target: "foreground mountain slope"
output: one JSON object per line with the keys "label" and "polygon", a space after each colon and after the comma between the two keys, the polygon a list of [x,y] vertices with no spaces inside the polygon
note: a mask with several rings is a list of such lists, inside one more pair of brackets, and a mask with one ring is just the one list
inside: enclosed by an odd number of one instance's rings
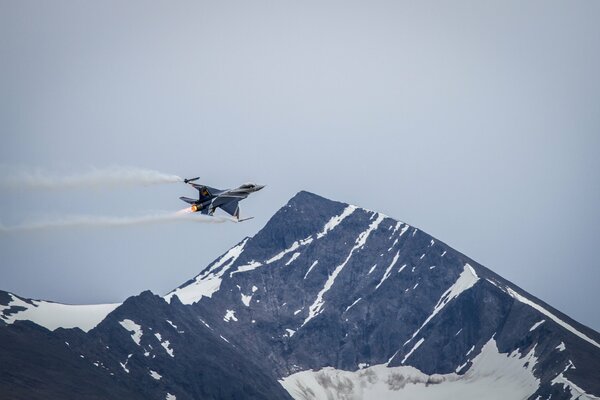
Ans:
{"label": "foreground mountain slope", "polygon": [[[285,399],[290,397],[268,368],[258,364],[241,349],[231,344],[224,335],[214,330],[188,307],[174,300],[169,304],[160,297],[147,291],[137,296],[131,297],[111,312],[95,327],[86,333],[78,328],[48,330],[28,321],[18,321],[0,327],[0,340],[2,348],[0,357],[0,399],[166,399]],[[5,298],[16,297],[3,292]],[[4,309],[15,311],[13,306]]]}
{"label": "foreground mountain slope", "polygon": [[337,370],[354,371],[369,365],[412,366],[427,374],[466,374],[486,345],[504,355],[530,355],[531,373],[537,382],[529,396],[568,398],[571,392],[600,393],[600,381],[596,372],[600,367],[600,334],[578,323],[489,270],[420,230],[376,212],[328,200],[307,192],[300,192],[279,211],[258,234],[241,242],[196,277],[168,295],[167,300],[177,296],[194,307],[206,320],[231,336],[237,344],[269,358],[281,378],[302,371],[332,367]]}
{"label": "foreground mountain slope", "polygon": [[16,400],[61,399],[141,399],[145,398],[127,386],[115,380],[108,374],[94,366],[90,361],[73,352],[65,342],[56,334],[29,321],[20,321],[10,326],[0,326],[0,398]]}

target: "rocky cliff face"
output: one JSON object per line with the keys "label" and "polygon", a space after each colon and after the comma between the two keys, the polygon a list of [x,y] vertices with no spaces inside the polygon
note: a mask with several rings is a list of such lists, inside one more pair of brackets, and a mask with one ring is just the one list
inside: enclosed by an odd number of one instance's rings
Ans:
{"label": "rocky cliff face", "polygon": [[[306,192],[301,192],[282,208],[256,236],[245,240],[224,255],[197,277],[166,297],[179,296],[219,329],[228,334],[241,346],[270,359],[278,376],[283,377],[301,371],[333,367],[338,370],[355,371],[365,366],[384,365],[388,367],[413,366],[428,375],[466,374],[486,345],[495,347],[497,353],[523,357],[530,354],[529,369],[523,368],[523,373],[537,383],[531,397],[569,396],[569,392],[579,390],[599,393],[600,381],[593,371],[599,367],[599,334],[581,325],[470,259],[416,228],[375,212],[327,200]],[[555,381],[562,375],[564,385]]]}
{"label": "rocky cliff face", "polygon": [[[286,398],[290,395],[298,399],[339,398],[447,398],[449,393],[462,398],[591,398],[600,395],[600,335],[563,314],[428,234],[377,212],[329,200],[307,192],[300,192],[272,217],[265,227],[253,237],[244,239],[195,277],[162,298],[146,292],[127,300],[87,333],[74,328],[43,332],[53,343],[68,342],[59,351],[88,362],[85,367],[104,379],[109,376],[115,392],[128,390],[147,398],[238,398]],[[27,313],[28,303],[5,294],[2,299],[4,320],[12,322]],[[24,322],[0,327],[4,333],[23,328]],[[2,374],[3,387],[14,387],[14,377]],[[64,371],[65,379],[78,373],[71,368]]]}

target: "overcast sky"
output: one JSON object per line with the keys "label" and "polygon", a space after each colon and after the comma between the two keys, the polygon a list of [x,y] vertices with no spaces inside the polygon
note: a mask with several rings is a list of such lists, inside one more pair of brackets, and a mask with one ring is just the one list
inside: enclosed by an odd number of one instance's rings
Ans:
{"label": "overcast sky", "polygon": [[[246,236],[255,234],[278,208],[300,189],[377,210],[418,227],[459,250],[586,325],[600,330],[600,274],[597,245],[600,233],[600,1],[457,1],[453,2],[351,1],[188,1],[0,1],[0,156],[3,170],[41,168],[62,175],[112,166],[136,166],[184,176],[201,176],[204,184],[227,188],[250,180],[269,186],[242,203],[242,214],[256,218],[243,224],[164,223],[117,227],[77,227],[0,233],[0,288],[28,297],[75,303],[118,302],[147,288],[162,295],[197,274],[205,265]],[[179,183],[144,187],[99,189],[1,189],[0,221],[7,226],[72,215],[133,216],[184,208],[178,196],[194,196],[193,191]]]}

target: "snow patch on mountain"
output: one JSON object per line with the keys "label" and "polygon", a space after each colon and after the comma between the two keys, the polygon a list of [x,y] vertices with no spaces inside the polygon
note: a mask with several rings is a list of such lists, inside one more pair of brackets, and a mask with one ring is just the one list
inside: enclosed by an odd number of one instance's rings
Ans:
{"label": "snow patch on mountain", "polygon": [[272,257],[266,261],[266,264],[270,264],[277,261],[281,259],[287,254],[294,251],[303,246],[310,244],[313,240],[312,236],[308,236],[307,238],[296,241],[288,248],[284,250]]}
{"label": "snow patch on mountain", "polygon": [[375,290],[377,290],[390,275],[392,269],[396,263],[399,257],[399,250],[394,257],[391,263],[386,270],[380,282],[376,285]]}
{"label": "snow patch on mountain", "polygon": [[346,218],[354,212],[358,208],[352,205],[348,205],[341,214],[333,217],[326,223],[322,231],[316,235],[318,239],[320,239],[330,232]]}
{"label": "snow patch on mountain", "polygon": [[466,354],[466,356],[467,356],[474,351],[475,347],[475,346],[474,344]]}
{"label": "snow patch on mountain", "polygon": [[402,224],[404,224],[404,226],[401,230],[399,234],[394,241],[392,245],[388,248],[388,252],[392,250],[396,245],[399,241],[399,240],[403,235],[409,228],[410,226],[400,221],[398,221],[393,230],[392,234],[389,238],[390,240]]}
{"label": "snow patch on mountain", "polygon": [[490,339],[483,347],[480,354],[474,358],[471,368],[462,376],[455,373],[428,375],[411,366],[387,367],[384,363],[355,371],[343,371],[329,367],[316,371],[309,370],[295,373],[281,380],[281,384],[295,400],[315,400],[319,399],[340,400],[360,400],[364,399],[393,400],[411,399],[434,400],[457,398],[464,400],[477,400],[481,399],[496,400],[527,398],[537,391],[540,381],[532,374],[537,361],[533,349],[523,357],[516,351],[509,354],[499,352],[494,339]]}
{"label": "snow patch on mountain", "polygon": [[479,279],[474,269],[467,263],[464,265],[463,270],[453,285],[444,292],[438,301],[433,311],[421,326],[421,327],[417,329],[410,339],[404,343],[405,345],[411,341],[421,330],[434,317],[452,300],[458,297],[462,293],[472,287]]}
{"label": "snow patch on mountain", "polygon": [[119,323],[124,329],[130,333],[131,333],[131,337],[134,342],[139,346],[143,333],[143,331],[140,325],[129,319],[124,319],[126,320],[119,321]]}
{"label": "snow patch on mountain", "polygon": [[161,345],[165,350],[171,357],[175,357],[174,354],[173,350],[170,346],[170,341],[168,340],[162,340],[162,335],[159,333],[154,333],[155,337],[157,338]]}
{"label": "snow patch on mountain", "polygon": [[304,279],[306,279],[308,275],[314,267],[318,264],[318,260],[315,260],[311,265],[304,276],[303,280]]}
{"label": "snow patch on mountain", "polygon": [[529,331],[533,331],[537,328],[546,321],[544,320],[542,320],[536,323],[531,327]]}
{"label": "snow patch on mountain", "polygon": [[362,299],[360,298],[357,299],[349,306],[345,309],[344,313],[348,311]]}
{"label": "snow patch on mountain", "polygon": [[408,358],[412,355],[414,351],[418,349],[425,340],[424,338],[421,338],[413,347],[405,356],[401,362],[403,364],[405,363]]}
{"label": "snow patch on mountain", "polygon": [[[132,355],[133,354],[129,354],[127,357],[127,360],[126,358],[125,363],[119,362],[120,365],[127,374],[129,374],[130,371],[129,370],[127,367],[128,362]],[[84,357],[82,356],[81,356],[82,358]]]}
{"label": "snow patch on mountain", "polygon": [[210,267],[195,278],[193,282],[182,287],[175,289],[164,297],[169,304],[173,296],[177,295],[180,301],[184,304],[192,304],[198,301],[204,296],[209,298],[220,289],[222,277],[225,273],[229,269],[242,253],[245,246],[248,241],[248,237],[239,244],[232,248],[219,259]]}
{"label": "snow patch on mountain", "polygon": [[248,264],[241,266],[240,266],[234,271],[229,274],[231,278],[234,274],[239,273],[251,271],[256,269],[264,265],[260,262],[252,260],[249,264]]}
{"label": "snow patch on mountain", "polygon": [[153,370],[149,370],[149,375],[154,379],[158,381],[159,380],[162,378],[162,375]]}
{"label": "snow patch on mountain", "polygon": [[559,318],[543,307],[523,296],[518,293],[509,287],[506,288],[510,296],[523,303],[535,309],[548,317],[561,326],[582,339],[590,343],[599,348],[600,348],[600,344],[575,328],[569,324]]}
{"label": "snow patch on mountain", "polygon": [[175,324],[171,321],[167,319],[166,322],[174,328],[177,332],[181,334],[185,333],[185,331],[181,330],[179,330]]}
{"label": "snow patch on mountain", "polygon": [[236,316],[235,315],[235,311],[233,310],[226,310],[226,313],[223,319],[226,322],[230,322],[228,321],[232,320],[237,322],[238,320]]}
{"label": "snow patch on mountain", "polygon": [[246,295],[242,293],[241,294],[241,300],[243,304],[247,307],[251,306],[250,305],[251,300],[253,296],[254,295]]}
{"label": "snow patch on mountain", "polygon": [[356,240],[354,247],[351,250],[349,254],[343,263],[336,267],[332,274],[328,278],[324,286],[318,294],[315,300],[309,309],[309,314],[301,326],[303,326],[313,318],[321,313],[324,302],[323,297],[326,292],[332,287],[335,280],[339,274],[351,258],[355,251],[356,251],[364,246],[370,234],[376,229],[386,216],[382,214],[378,214],[378,217],[371,223],[367,229],[360,234]]}
{"label": "snow patch on mountain", "polygon": [[[71,305],[39,300],[30,300],[31,304],[10,293],[11,301],[6,305],[0,305],[0,318],[9,325],[18,320],[29,320],[50,330],[54,330],[58,328],[79,328],[86,333],[97,325],[111,312],[120,305],[120,303],[110,304],[80,305]],[[13,307],[21,307],[25,309],[10,314]]]}
{"label": "snow patch on mountain", "polygon": [[571,368],[576,369],[570,361],[565,370],[556,377],[551,381],[551,385],[560,384],[564,388],[569,390],[571,394],[571,400],[599,400],[600,398],[593,395],[587,393],[581,388],[566,378],[564,374]]}
{"label": "snow patch on mountain", "polygon": [[171,357],[175,357],[173,349],[170,346],[170,341],[166,340],[167,341],[161,342],[161,345],[165,350]]}
{"label": "snow patch on mountain", "polygon": [[411,226],[401,221],[397,221],[396,225],[394,227],[392,234],[389,238],[390,240],[400,227],[400,226],[404,225],[399,235],[398,234],[398,238],[402,236],[410,227]]}
{"label": "snow patch on mountain", "polygon": [[288,266],[299,257],[301,253],[299,252],[295,252],[286,263],[285,265]]}

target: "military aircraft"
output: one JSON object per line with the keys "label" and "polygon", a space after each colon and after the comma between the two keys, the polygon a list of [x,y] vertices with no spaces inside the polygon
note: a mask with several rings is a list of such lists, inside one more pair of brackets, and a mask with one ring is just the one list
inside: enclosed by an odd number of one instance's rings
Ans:
{"label": "military aircraft", "polygon": [[217,189],[204,185],[193,183],[199,179],[199,177],[194,178],[184,179],[184,183],[188,184],[198,190],[200,198],[196,199],[185,197],[180,197],[181,200],[191,205],[191,212],[199,212],[212,216],[216,209],[220,208],[237,219],[238,223],[252,218],[239,219],[239,201],[245,199],[252,193],[262,189],[265,185],[259,185],[252,183],[247,183],[233,189],[227,189],[223,190]]}

